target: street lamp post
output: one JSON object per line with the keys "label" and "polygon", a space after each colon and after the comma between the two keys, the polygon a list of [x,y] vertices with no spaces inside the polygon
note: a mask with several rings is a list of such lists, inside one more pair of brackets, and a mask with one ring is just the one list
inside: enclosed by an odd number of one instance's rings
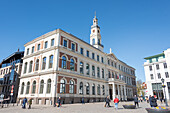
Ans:
{"label": "street lamp post", "polygon": [[167,98],[166,97],[166,93],[165,89],[166,85],[164,85],[164,79],[162,78],[161,80],[163,85],[162,86],[164,89],[165,99],[165,103],[168,108]]}

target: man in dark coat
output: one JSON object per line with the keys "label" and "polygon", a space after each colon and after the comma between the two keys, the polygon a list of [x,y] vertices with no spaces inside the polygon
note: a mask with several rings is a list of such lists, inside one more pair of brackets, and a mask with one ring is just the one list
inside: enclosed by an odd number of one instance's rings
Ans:
{"label": "man in dark coat", "polygon": [[26,96],[23,100],[22,107],[24,110],[26,107],[27,100]]}
{"label": "man in dark coat", "polygon": [[136,107],[136,104],[139,109],[138,98],[135,94],[134,101]]}
{"label": "man in dark coat", "polygon": [[57,101],[58,105],[59,108],[61,105],[61,98],[59,97]]}
{"label": "man in dark coat", "polygon": [[153,95],[150,100],[150,106],[153,107],[157,107],[157,102],[156,97],[155,99]]}
{"label": "man in dark coat", "polygon": [[106,107],[110,107],[110,100],[108,95],[106,99],[106,104],[105,105]]}

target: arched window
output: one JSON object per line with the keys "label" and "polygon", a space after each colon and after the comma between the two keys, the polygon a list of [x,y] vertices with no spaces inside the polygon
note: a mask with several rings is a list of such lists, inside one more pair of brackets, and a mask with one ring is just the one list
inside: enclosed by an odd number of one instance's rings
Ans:
{"label": "arched window", "polygon": [[74,83],[71,79],[70,81],[69,86],[69,93],[74,93]]}
{"label": "arched window", "polygon": [[37,58],[36,63],[35,71],[38,71],[39,69],[39,58],[38,60]]}
{"label": "arched window", "polygon": [[108,73],[109,78],[111,78],[111,74],[109,70]]}
{"label": "arched window", "polygon": [[24,90],[24,85],[25,85],[23,81],[21,88],[21,93],[19,94],[23,94]]}
{"label": "arched window", "polygon": [[95,95],[95,84],[92,84],[92,95]]}
{"label": "arched window", "polygon": [[46,57],[43,58],[42,66],[42,70],[44,70],[46,67]]}
{"label": "arched window", "polygon": [[80,62],[80,73],[83,74],[84,73],[83,69],[84,70],[83,66],[84,68],[83,62]]}
{"label": "arched window", "polygon": [[101,68],[97,67],[97,77],[100,77],[100,69]]}
{"label": "arched window", "polygon": [[44,86],[44,80],[41,80],[40,85],[40,89],[39,93],[42,94],[43,94]]}
{"label": "arched window", "polygon": [[50,93],[51,91],[51,79],[48,79],[47,84],[47,93]]}
{"label": "arched window", "polygon": [[80,82],[79,93],[79,94],[83,94],[83,84],[84,83]]}
{"label": "arched window", "polygon": [[32,88],[32,94],[35,94],[36,88],[36,81],[33,81]]}
{"label": "arched window", "polygon": [[98,85],[97,88],[97,94],[100,95],[100,85]]}
{"label": "arched window", "polygon": [[88,82],[86,85],[86,94],[89,95],[90,93],[90,87]]}
{"label": "arched window", "polygon": [[24,73],[26,73],[27,69],[27,61],[24,66]]}
{"label": "arched window", "polygon": [[70,62],[70,70],[74,71],[75,70],[75,66],[74,59],[71,59]]}
{"label": "arched window", "polygon": [[30,82],[27,82],[26,94],[29,94],[30,86]]}
{"label": "arched window", "polygon": [[93,37],[92,44],[95,45],[95,39]]}
{"label": "arched window", "polygon": [[49,58],[49,68],[52,68],[53,66],[53,56],[52,54]]}
{"label": "arched window", "polygon": [[63,56],[62,59],[62,68],[65,69],[67,68],[66,63],[67,61],[65,56]]}
{"label": "arched window", "polygon": [[30,61],[29,68],[29,72],[32,72],[33,62],[34,61]]}
{"label": "arched window", "polygon": [[88,62],[86,65],[86,74],[89,75],[90,74],[90,70]]}
{"label": "arched window", "polygon": [[66,80],[62,79],[60,81],[60,93],[65,93],[65,81]]}
{"label": "arched window", "polygon": [[102,44],[101,43],[100,39],[98,39],[98,45]]}

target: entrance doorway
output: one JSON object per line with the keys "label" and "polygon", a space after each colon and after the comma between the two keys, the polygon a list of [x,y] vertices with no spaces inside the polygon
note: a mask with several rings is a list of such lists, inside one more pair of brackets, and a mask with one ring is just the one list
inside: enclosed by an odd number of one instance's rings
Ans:
{"label": "entrance doorway", "polygon": [[111,101],[113,99],[112,94],[112,89],[109,89],[109,93]]}

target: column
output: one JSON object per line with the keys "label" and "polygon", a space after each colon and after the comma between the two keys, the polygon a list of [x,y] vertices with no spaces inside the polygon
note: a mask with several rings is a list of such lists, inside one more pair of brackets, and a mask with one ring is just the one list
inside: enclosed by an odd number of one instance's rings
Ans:
{"label": "column", "polygon": [[120,92],[119,85],[117,83],[118,95],[118,99],[120,99]]}
{"label": "column", "polygon": [[122,85],[120,85],[121,89],[121,97],[123,101],[123,89]]}
{"label": "column", "polygon": [[126,97],[124,97],[127,102],[127,97],[126,90],[126,86],[124,84],[124,96]]}
{"label": "column", "polygon": [[114,100],[116,95],[115,94],[115,85],[116,84],[112,83],[112,99]]}

